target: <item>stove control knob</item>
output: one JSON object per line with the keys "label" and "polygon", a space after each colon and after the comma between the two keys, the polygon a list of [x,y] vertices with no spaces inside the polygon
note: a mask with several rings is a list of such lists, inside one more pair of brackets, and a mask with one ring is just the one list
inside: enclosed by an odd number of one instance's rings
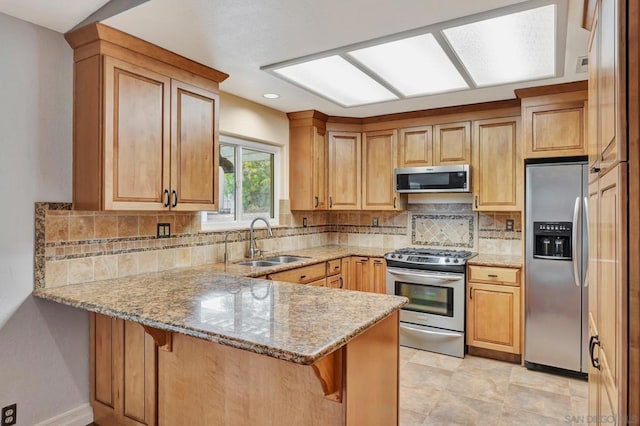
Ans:
{"label": "stove control knob", "polygon": [[454,259],[454,263],[459,263],[459,259],[455,258],[457,259]]}
{"label": "stove control knob", "polygon": [[389,257],[394,258],[397,256],[395,254],[390,254],[392,255]]}
{"label": "stove control knob", "polygon": [[445,261],[446,263],[450,263],[450,259],[448,258],[446,258]]}

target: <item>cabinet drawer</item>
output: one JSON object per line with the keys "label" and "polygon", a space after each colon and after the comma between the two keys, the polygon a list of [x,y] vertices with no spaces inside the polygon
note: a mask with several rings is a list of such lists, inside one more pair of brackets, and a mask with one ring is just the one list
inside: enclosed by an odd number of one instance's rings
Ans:
{"label": "cabinet drawer", "polygon": [[310,282],[325,278],[326,274],[326,262],[316,264],[272,274],[270,276],[271,280],[299,283],[310,283]]}
{"label": "cabinet drawer", "polygon": [[308,283],[308,285],[319,286],[326,286],[326,278],[324,278]]}
{"label": "cabinet drawer", "polygon": [[520,268],[511,268],[493,267],[477,266],[469,265],[469,281],[480,282],[484,282],[498,284],[502,284],[514,286],[520,286]]}
{"label": "cabinet drawer", "polygon": [[343,278],[341,274],[337,274],[332,276],[327,277],[326,281],[327,279],[326,285],[327,287],[336,288],[343,288],[344,286],[344,282]]}
{"label": "cabinet drawer", "polygon": [[336,259],[327,262],[327,266],[326,275],[328,276],[337,274],[341,273],[341,271],[342,259]]}

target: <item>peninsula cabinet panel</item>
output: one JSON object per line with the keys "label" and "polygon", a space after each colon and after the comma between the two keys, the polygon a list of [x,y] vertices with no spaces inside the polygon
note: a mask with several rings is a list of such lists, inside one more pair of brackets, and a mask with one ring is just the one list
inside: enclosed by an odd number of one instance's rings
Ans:
{"label": "peninsula cabinet panel", "polygon": [[471,123],[467,121],[455,123],[441,124],[434,126],[434,165],[447,165],[470,164],[471,160]]}
{"label": "peninsula cabinet panel", "polygon": [[136,426],[157,424],[156,415],[156,372],[157,364],[155,343],[140,324],[112,318],[100,314],[90,313],[90,326],[91,404],[94,411],[94,421],[101,425],[129,425]]}
{"label": "peninsula cabinet panel", "polygon": [[386,261],[382,258],[372,258],[371,269],[372,267],[371,276],[371,287],[370,291],[381,294],[386,294]]}
{"label": "peninsula cabinet panel", "polygon": [[413,167],[433,165],[433,154],[432,131],[432,126],[420,126],[400,129],[399,134],[399,160],[398,158],[399,167]]}
{"label": "peninsula cabinet panel", "polygon": [[329,179],[329,208],[335,210],[359,210],[361,207],[361,191],[362,187],[361,174],[362,155],[361,150],[361,134],[352,132],[329,132],[329,157],[328,161]]}
{"label": "peninsula cabinet panel", "polygon": [[474,209],[481,211],[512,211],[521,209],[523,192],[521,155],[519,150],[520,118],[516,117],[479,120],[474,122],[472,175],[474,192]]}
{"label": "peninsula cabinet panel", "polygon": [[394,170],[396,162],[396,130],[389,131],[369,132],[364,133],[362,141],[362,210],[396,210],[400,208],[398,196],[394,189]]}
{"label": "peninsula cabinet panel", "polygon": [[171,196],[172,210],[217,210],[217,174],[219,157],[218,130],[218,113],[219,103],[217,94],[199,88],[173,79],[171,85],[172,94],[171,121],[171,128],[172,134],[171,141],[172,153],[171,175],[172,191]]}
{"label": "peninsula cabinet panel", "polygon": [[523,111],[525,147],[524,158],[538,158],[586,155],[584,108],[587,95],[586,91],[527,98],[523,99],[522,104]]}

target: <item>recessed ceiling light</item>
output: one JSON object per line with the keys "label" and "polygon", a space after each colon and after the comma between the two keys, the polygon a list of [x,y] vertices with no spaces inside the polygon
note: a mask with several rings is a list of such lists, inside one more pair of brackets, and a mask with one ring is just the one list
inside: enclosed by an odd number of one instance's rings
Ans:
{"label": "recessed ceiling light", "polygon": [[280,95],[279,94],[271,93],[266,93],[262,95],[264,96],[262,97],[269,99],[276,99],[280,97]]}
{"label": "recessed ceiling light", "polygon": [[468,88],[467,84],[432,34],[424,34],[419,36],[408,38],[353,51],[348,54],[378,75],[398,90],[405,96],[414,96],[438,93]]}
{"label": "recessed ceiling light", "polygon": [[359,69],[341,57],[336,55],[274,69],[273,71],[285,78],[305,88],[344,106],[353,106],[398,99],[396,95]]}
{"label": "recessed ceiling light", "polygon": [[521,81],[552,77],[556,75],[556,4],[545,6],[445,29],[442,32],[478,87]]}

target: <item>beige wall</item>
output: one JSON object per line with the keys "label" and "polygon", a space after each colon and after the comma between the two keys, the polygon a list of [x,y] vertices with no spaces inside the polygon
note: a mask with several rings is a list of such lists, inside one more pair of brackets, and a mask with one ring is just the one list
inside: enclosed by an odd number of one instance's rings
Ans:
{"label": "beige wall", "polygon": [[280,198],[288,200],[289,192],[288,174],[289,156],[289,122],[285,113],[221,91],[220,96],[220,132],[225,135],[236,136],[253,140],[281,146],[282,150],[280,178],[281,179]]}

